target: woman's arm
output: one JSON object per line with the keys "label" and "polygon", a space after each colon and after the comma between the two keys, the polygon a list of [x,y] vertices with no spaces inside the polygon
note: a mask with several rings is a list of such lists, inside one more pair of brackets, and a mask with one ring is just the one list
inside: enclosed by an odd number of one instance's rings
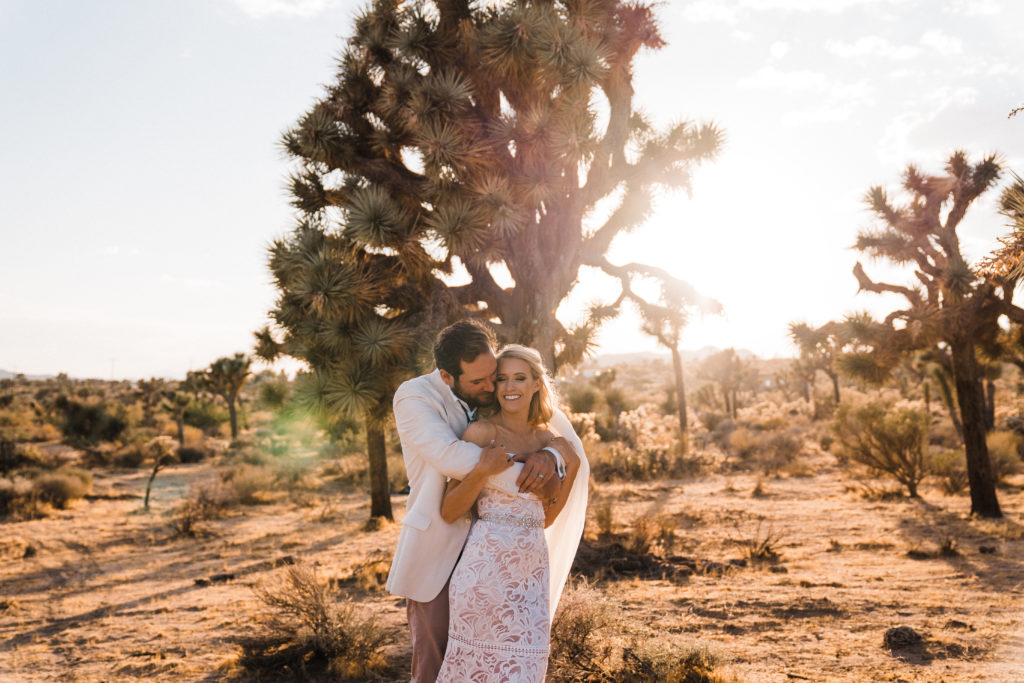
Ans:
{"label": "woman's arm", "polygon": [[[462,480],[451,479],[447,484],[441,504],[441,516],[450,525],[470,511],[489,476],[503,471],[512,465],[511,459],[501,451],[491,448],[486,448],[482,451],[480,460],[470,473]],[[475,422],[468,427],[462,438],[481,446],[492,444],[496,434],[495,426],[484,422]]]}
{"label": "woman's arm", "polygon": [[554,496],[544,499],[545,513],[545,527],[551,526],[565,505],[572,488],[580,466],[580,458],[574,451],[567,455],[563,454],[565,458],[566,472]]}

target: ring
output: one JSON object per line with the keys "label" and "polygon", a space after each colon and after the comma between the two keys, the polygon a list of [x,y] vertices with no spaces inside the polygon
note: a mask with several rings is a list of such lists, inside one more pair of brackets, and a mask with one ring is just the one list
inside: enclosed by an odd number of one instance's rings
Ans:
{"label": "ring", "polygon": [[537,476],[537,478],[543,479],[544,477],[545,476],[541,473],[538,473]]}

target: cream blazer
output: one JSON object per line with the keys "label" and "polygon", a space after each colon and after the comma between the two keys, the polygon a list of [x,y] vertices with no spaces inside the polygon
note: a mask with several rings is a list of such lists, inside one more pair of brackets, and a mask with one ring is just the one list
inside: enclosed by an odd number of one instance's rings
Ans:
{"label": "cream blazer", "polygon": [[[447,478],[464,479],[478,462],[482,448],[459,439],[468,425],[467,414],[436,371],[404,382],[394,394],[394,412],[410,488],[401,531],[386,586],[390,593],[420,602],[428,602],[438,595],[450,577],[469,532],[471,520],[469,514],[450,525],[441,518],[440,509]],[[556,409],[550,425],[553,432],[565,437],[581,457],[581,467],[565,507],[553,525],[545,530],[550,554],[552,616],[565,582],[583,530],[588,493],[589,466],[581,443],[564,414]]]}
{"label": "cream blazer", "polygon": [[393,404],[396,424],[402,445],[403,457],[410,487],[402,528],[386,585],[388,592],[420,602],[428,602],[438,595],[450,576],[467,537],[471,522],[468,515],[449,525],[441,518],[440,509],[447,478],[464,479],[478,462],[482,448],[458,439],[468,426],[468,417],[437,370],[431,373],[404,382],[395,393]]}

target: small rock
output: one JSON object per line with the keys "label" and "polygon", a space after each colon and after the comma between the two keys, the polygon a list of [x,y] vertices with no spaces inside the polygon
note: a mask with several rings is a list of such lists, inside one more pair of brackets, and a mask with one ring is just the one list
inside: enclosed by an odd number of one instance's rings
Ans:
{"label": "small rock", "polygon": [[197,586],[203,587],[211,585],[210,580],[204,578],[194,579],[194,584]]}
{"label": "small rock", "polygon": [[25,559],[34,557],[38,553],[34,545],[28,544],[25,549],[22,556],[24,560]]}
{"label": "small rock", "polygon": [[730,565],[738,567],[748,567],[748,560],[744,558],[736,558],[734,559],[730,559],[729,562]]}
{"label": "small rock", "polygon": [[884,635],[884,646],[892,650],[908,647],[921,643],[924,638],[908,625],[888,629]]}
{"label": "small rock", "polygon": [[953,629],[975,631],[974,627],[962,621],[950,619],[943,627],[945,629]]}
{"label": "small rock", "polygon": [[225,583],[234,579],[235,575],[231,573],[218,573],[210,577],[209,581],[213,583]]}
{"label": "small rock", "polygon": [[275,567],[279,567],[289,565],[295,565],[295,559],[292,555],[287,555],[282,557],[275,559],[274,564]]}
{"label": "small rock", "polygon": [[769,567],[769,572],[779,574],[784,574],[788,573],[788,569],[784,566],[780,565],[774,565]]}
{"label": "small rock", "polygon": [[982,554],[995,554],[997,551],[996,547],[992,546],[987,546],[983,545],[979,547],[979,552]]}

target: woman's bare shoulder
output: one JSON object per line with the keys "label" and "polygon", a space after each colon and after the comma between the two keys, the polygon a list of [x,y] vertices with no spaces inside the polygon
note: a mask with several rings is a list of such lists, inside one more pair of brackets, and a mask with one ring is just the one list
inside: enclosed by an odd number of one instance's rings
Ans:
{"label": "woman's bare shoulder", "polygon": [[487,445],[496,438],[497,430],[496,425],[485,419],[482,419],[470,424],[462,435],[461,439],[475,444],[481,446]]}

